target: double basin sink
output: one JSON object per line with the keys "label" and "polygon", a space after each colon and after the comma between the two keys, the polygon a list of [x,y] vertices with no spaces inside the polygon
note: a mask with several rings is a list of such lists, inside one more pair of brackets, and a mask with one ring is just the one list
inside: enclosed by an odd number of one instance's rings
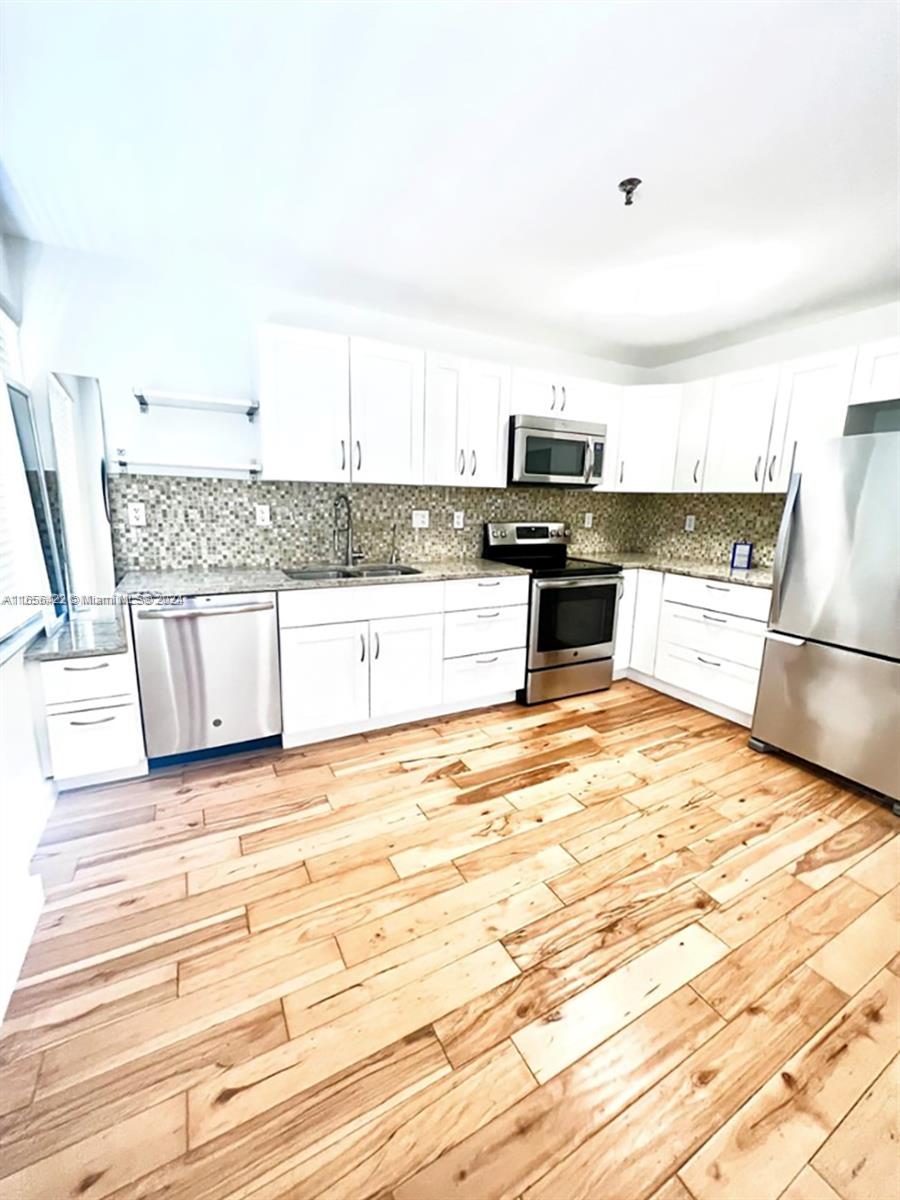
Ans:
{"label": "double basin sink", "polygon": [[422,574],[420,570],[409,566],[392,564],[367,564],[354,567],[332,566],[328,565],[307,567],[284,570],[283,573],[290,579],[300,581],[311,581],[374,578],[387,578]]}

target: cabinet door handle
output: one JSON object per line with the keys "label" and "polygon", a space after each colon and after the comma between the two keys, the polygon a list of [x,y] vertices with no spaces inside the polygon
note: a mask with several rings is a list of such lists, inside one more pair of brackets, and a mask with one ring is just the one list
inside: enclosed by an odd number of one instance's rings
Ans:
{"label": "cabinet door handle", "polygon": [[471,467],[470,474],[474,477],[476,473],[477,467],[477,460],[476,451],[472,449],[471,456]]}
{"label": "cabinet door handle", "polygon": [[624,475],[624,459],[620,463],[619,481],[621,485],[623,481]]}
{"label": "cabinet door handle", "polygon": [[357,456],[356,469],[359,470],[361,469],[362,454],[361,453],[361,443],[358,439],[356,442],[356,450]]}
{"label": "cabinet door handle", "polygon": [[557,389],[554,383],[551,387],[552,392],[551,411],[555,411],[557,396]]}
{"label": "cabinet door handle", "polygon": [[73,672],[89,671],[108,668],[110,664],[107,662],[101,662],[101,663],[85,666],[77,666],[65,665],[63,668],[64,671]]}
{"label": "cabinet door handle", "polygon": [[762,462],[762,457],[761,455],[757,458],[754,470],[754,481],[759,483],[759,473]]}
{"label": "cabinet door handle", "polygon": [[375,638],[375,648],[374,659],[377,660],[380,656],[380,636],[377,631],[374,636]]}
{"label": "cabinet door handle", "polygon": [[698,482],[698,476],[700,461],[699,457],[696,461],[695,466],[693,472],[693,481],[696,485]]}
{"label": "cabinet door handle", "polygon": [[703,619],[711,622],[727,624],[727,619],[723,617],[718,617],[712,616],[704,612],[701,614]]}
{"label": "cabinet door handle", "polygon": [[561,394],[562,398],[561,407],[561,411],[565,412],[567,401],[567,396],[566,389],[565,385],[561,385]]}
{"label": "cabinet door handle", "polygon": [[84,721],[72,720],[68,721],[71,726],[88,726],[97,725],[110,722],[116,719],[115,715],[110,715],[96,720]]}
{"label": "cabinet door handle", "polygon": [[721,667],[721,662],[704,658],[703,656],[698,654],[697,657],[700,662],[706,665],[710,665],[716,667]]}
{"label": "cabinet door handle", "polygon": [[777,455],[773,455],[769,466],[768,477],[769,482],[773,482],[774,478],[774,471]]}
{"label": "cabinet door handle", "polygon": [[341,472],[344,472],[346,468],[346,443],[344,439],[341,439],[340,443],[341,449]]}
{"label": "cabinet door handle", "polygon": [[476,662],[484,665],[493,663],[498,661],[498,655],[495,655],[492,657],[481,659],[476,659]]}
{"label": "cabinet door handle", "polygon": [[361,633],[360,635],[361,654],[360,661],[361,663],[365,661],[366,649],[365,635]]}
{"label": "cabinet door handle", "polygon": [[478,613],[477,616],[480,619],[489,619],[499,617],[501,611],[497,610],[497,611],[485,613],[485,612]]}
{"label": "cabinet door handle", "polygon": [[465,470],[465,453],[464,449],[460,449],[459,454],[459,475],[462,476]]}

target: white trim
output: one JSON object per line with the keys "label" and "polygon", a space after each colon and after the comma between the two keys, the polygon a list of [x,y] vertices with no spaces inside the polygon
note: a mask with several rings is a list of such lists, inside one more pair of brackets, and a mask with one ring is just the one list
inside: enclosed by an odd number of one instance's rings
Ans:
{"label": "white trim", "polygon": [[88,775],[63,778],[55,780],[57,787],[60,791],[91,787],[103,784],[123,781],[148,775],[148,760],[145,758],[132,765],[126,767],[113,769]]}
{"label": "white trim", "polygon": [[435,717],[476,710],[515,701],[516,693],[510,692],[498,695],[466,699],[425,709],[394,714],[389,717],[370,718],[365,721],[339,725],[294,734],[286,732],[282,735],[283,748],[291,748],[330,740],[378,729],[388,728]]}
{"label": "white trim", "polygon": [[743,726],[750,728],[752,723],[752,714],[742,712],[665,682],[636,670],[629,668],[622,677],[627,678],[650,688]]}

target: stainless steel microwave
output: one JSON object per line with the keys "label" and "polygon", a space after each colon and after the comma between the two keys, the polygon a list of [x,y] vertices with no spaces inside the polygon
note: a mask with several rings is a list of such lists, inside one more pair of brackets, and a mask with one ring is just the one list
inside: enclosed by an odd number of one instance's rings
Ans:
{"label": "stainless steel microwave", "polygon": [[510,417],[508,483],[515,484],[555,485],[574,487],[594,487],[602,482],[605,456],[606,425],[521,415]]}

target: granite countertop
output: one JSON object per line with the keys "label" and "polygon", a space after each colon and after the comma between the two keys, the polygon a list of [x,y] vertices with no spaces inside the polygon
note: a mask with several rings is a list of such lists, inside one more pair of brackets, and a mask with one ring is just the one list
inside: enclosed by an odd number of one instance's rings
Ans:
{"label": "granite countertop", "polygon": [[68,659],[125,653],[129,649],[124,623],[116,616],[95,616],[78,616],[66,622],[59,631],[49,637],[43,634],[37,637],[26,652],[25,659],[32,661],[49,662]]}
{"label": "granite countertop", "polygon": [[712,580],[730,582],[755,587],[772,588],[772,569],[768,567],[753,567],[749,570],[732,570],[728,565],[710,561],[668,557],[644,553],[610,553],[610,560],[618,563],[627,568],[642,568]]}
{"label": "granite countertop", "polygon": [[[231,568],[166,571],[132,571],[123,576],[116,589],[119,594],[135,598],[145,594],[149,597],[166,596],[226,594],[314,589],[340,587],[395,585],[485,577],[529,574],[520,568],[483,559],[403,564],[415,567],[418,573],[414,575],[315,580],[293,579],[277,568]],[[320,564],[302,564],[311,567]]]}

